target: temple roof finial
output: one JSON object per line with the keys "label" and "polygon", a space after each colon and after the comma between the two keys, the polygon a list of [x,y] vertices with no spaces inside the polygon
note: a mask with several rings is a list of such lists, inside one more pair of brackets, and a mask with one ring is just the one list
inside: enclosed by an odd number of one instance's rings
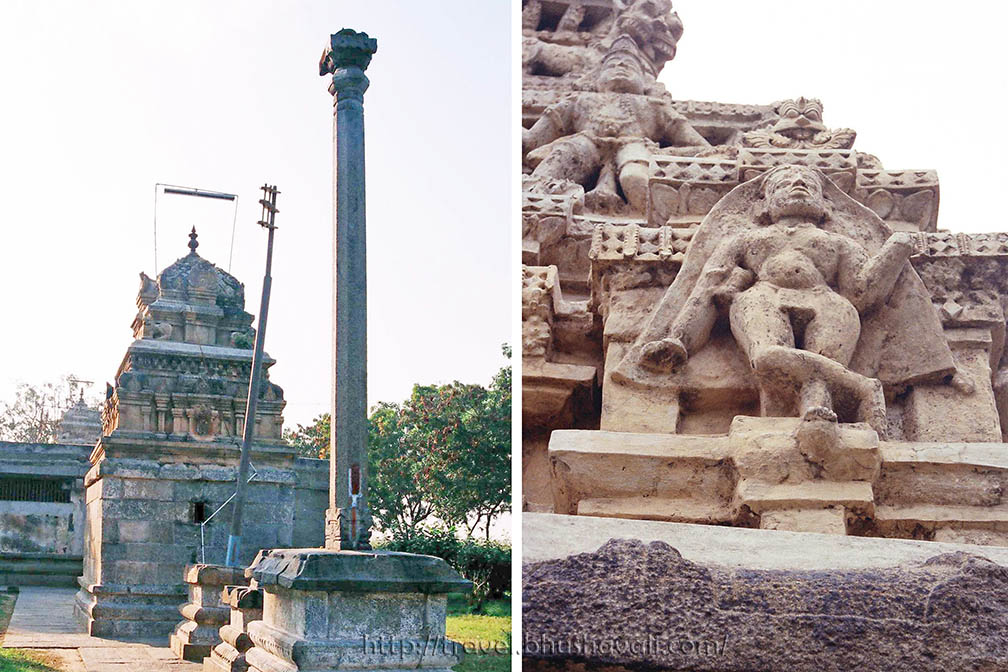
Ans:
{"label": "temple roof finial", "polygon": [[194,225],[189,235],[190,241],[188,244],[192,254],[195,254],[197,248],[199,244],[197,240],[197,234]]}

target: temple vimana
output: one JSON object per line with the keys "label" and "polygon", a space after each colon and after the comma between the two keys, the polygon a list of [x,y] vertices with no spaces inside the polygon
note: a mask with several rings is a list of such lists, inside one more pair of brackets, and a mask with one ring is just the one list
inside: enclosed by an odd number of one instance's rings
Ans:
{"label": "temple vimana", "polygon": [[938,171],[885,167],[878,157],[854,147],[856,131],[827,125],[822,101],[803,97],[767,103],[730,103],[676,100],[655,77],[674,56],[684,26],[666,2],[578,2],[526,2],[523,9],[523,176],[522,180],[524,509],[529,511],[1000,545],[1008,545],[1008,456],[1001,425],[1008,420],[1008,361],[1004,357],[1008,233],[961,234],[940,229]]}
{"label": "temple vimana", "polygon": [[[588,668],[706,670],[849,669],[1008,670],[1008,602],[990,598],[1008,584],[1008,359],[1005,355],[1008,233],[958,233],[940,228],[938,171],[885,166],[879,157],[855,147],[856,131],[830,125],[813,89],[787,100],[740,102],[679,100],[656,79],[675,56],[684,25],[667,0],[524,0],[522,12],[522,174],[523,612],[526,667],[565,670],[558,662],[583,662]],[[680,647],[659,645],[670,633],[686,633]],[[619,650],[618,639],[644,647]]]}

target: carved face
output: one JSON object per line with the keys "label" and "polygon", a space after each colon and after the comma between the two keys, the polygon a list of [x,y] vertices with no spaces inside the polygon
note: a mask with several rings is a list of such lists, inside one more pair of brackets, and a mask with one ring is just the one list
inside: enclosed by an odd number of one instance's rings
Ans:
{"label": "carved face", "polygon": [[781,103],[777,111],[782,117],[773,127],[774,131],[795,140],[810,140],[818,133],[827,129],[822,122],[822,105],[820,101],[815,99],[806,99],[802,97],[796,100],[788,100]]}
{"label": "carved face", "polygon": [[603,62],[598,81],[598,87],[600,91],[625,93],[643,94],[645,86],[644,72],[641,63],[629,53],[622,52],[608,55]]}
{"label": "carved face", "polygon": [[631,36],[637,45],[652,62],[656,70],[660,70],[666,62],[673,59],[676,53],[677,43],[683,32],[683,26],[677,14],[671,11],[673,5],[667,0],[638,0],[616,19],[616,32]]}
{"label": "carved face", "polygon": [[819,176],[812,170],[799,166],[788,166],[771,172],[765,179],[763,189],[771,221],[776,222],[785,217],[796,217],[820,219],[826,214],[826,206]]}

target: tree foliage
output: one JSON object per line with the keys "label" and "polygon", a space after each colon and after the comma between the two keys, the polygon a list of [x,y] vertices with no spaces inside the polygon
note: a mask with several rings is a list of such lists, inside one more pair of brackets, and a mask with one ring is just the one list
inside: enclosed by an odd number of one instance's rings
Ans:
{"label": "tree foliage", "polygon": [[[57,382],[45,382],[39,385],[23,383],[18,385],[12,401],[0,403],[0,440],[34,443],[51,443],[56,441],[56,431],[64,412],[78,400],[79,380],[76,376],[70,374],[61,377]],[[87,399],[86,403],[93,408],[98,405],[94,399]]]}
{"label": "tree foliage", "polygon": [[[510,509],[511,453],[511,369],[509,364],[497,373],[488,387],[457,382],[444,385],[415,385],[409,398],[400,404],[382,403],[373,408],[369,421],[369,502],[377,526],[399,538],[410,538],[427,522],[435,518],[448,526],[464,528],[470,537],[480,526],[485,526],[487,539],[493,519]],[[328,457],[330,414],[322,414],[312,423],[287,434],[288,441],[304,456]],[[510,359],[511,349],[504,345],[504,355]]]}

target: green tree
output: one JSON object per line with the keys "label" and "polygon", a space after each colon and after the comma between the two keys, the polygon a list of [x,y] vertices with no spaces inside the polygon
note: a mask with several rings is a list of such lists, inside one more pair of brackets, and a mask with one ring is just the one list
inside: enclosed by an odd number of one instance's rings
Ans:
{"label": "green tree", "polygon": [[[379,403],[372,411],[369,421],[369,501],[377,528],[408,539],[417,532],[422,524],[436,518],[449,526],[464,528],[470,537],[484,524],[488,539],[493,519],[511,508],[511,368],[508,364],[496,374],[489,387],[455,382],[445,385],[415,385],[409,398],[401,404]],[[328,458],[330,416],[323,413],[308,426],[298,425],[297,430],[284,434],[301,455]],[[511,349],[506,344],[501,350],[510,359]]]}
{"label": "green tree", "polygon": [[284,438],[288,444],[295,447],[299,456],[313,458],[328,458],[329,452],[331,419],[329,413],[323,413],[315,418],[311,424],[306,426],[298,424],[296,430],[284,429]]}
{"label": "green tree", "polygon": [[489,388],[456,382],[441,386],[415,386],[410,399],[404,404],[402,419],[406,441],[421,448],[422,468],[420,472],[425,489],[429,491],[438,517],[447,524],[463,527],[470,536],[483,524],[488,539],[493,518],[510,509],[511,497],[511,368],[507,366],[499,371]]}
{"label": "green tree", "polygon": [[382,402],[373,409],[369,421],[368,454],[369,464],[368,501],[378,527],[398,538],[409,538],[434,514],[435,504],[428,489],[419,474],[423,468],[422,455],[418,454],[416,446],[405,440],[402,425],[400,421],[401,409],[399,405]]}

